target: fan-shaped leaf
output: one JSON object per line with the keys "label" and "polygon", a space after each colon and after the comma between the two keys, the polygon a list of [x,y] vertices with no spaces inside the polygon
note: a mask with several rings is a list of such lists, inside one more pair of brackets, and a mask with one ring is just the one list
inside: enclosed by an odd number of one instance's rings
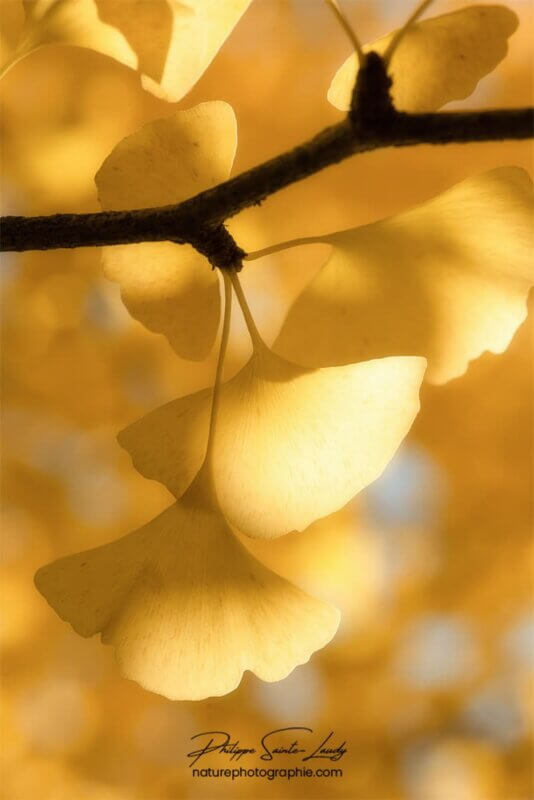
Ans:
{"label": "fan-shaped leaf", "polygon": [[[389,71],[393,79],[392,96],[396,109],[407,112],[433,112],[450,101],[464,99],[472,93],[480,79],[493,70],[506,55],[508,38],[517,28],[518,20],[513,12],[502,6],[473,6],[414,24],[407,30],[392,57]],[[352,54],[338,70],[332,81],[327,99],[339,110],[349,110],[358,67],[356,56]],[[393,33],[364,47],[364,51],[373,51],[383,54],[390,43]]]}
{"label": "fan-shaped leaf", "polygon": [[329,259],[291,308],[273,348],[282,355],[310,366],[330,366],[393,355],[422,354],[430,361],[426,378],[437,385],[463,374],[471,360],[486,350],[501,354],[526,314],[526,296],[534,278],[532,254],[533,209],[531,183],[527,173],[518,168],[501,168],[462,182],[427,203],[391,219],[324,237],[334,247]]}
{"label": "fan-shaped leaf", "polygon": [[249,0],[23,0],[26,15],[24,28],[12,62],[16,62],[34,50],[45,45],[61,44],[88,48],[113,58],[117,61],[140,72],[143,87],[160,98],[172,102],[180,100],[192,87],[203,73],[250,4]]}
{"label": "fan-shaped leaf", "polygon": [[263,566],[241,546],[218,511],[196,489],[142,528],[124,538],[101,547],[61,559],[40,569],[35,577],[37,587],[58,614],[84,637],[100,632],[104,643],[113,645],[122,673],[146,688],[174,700],[194,700],[225,694],[236,688],[247,668],[264,681],[281,680],[331,639],[339,625],[339,612],[333,606],[315,599]]}
{"label": "fan-shaped leaf", "polygon": [[[105,161],[96,176],[99,198],[104,209],[124,210],[177,203],[224,180],[229,176],[237,144],[236,120],[232,107],[222,101],[201,104],[187,111],[178,111],[171,117],[151,122],[119,143]],[[203,359],[212,347],[219,323],[220,306],[218,277],[205,258],[188,245],[177,245],[170,242],[149,242],[103,248],[103,262],[106,276],[120,284],[123,299],[130,313],[152,331],[164,334],[179,355],[192,359]]]}
{"label": "fan-shaped leaf", "polygon": [[[416,357],[384,359],[327,370],[308,370],[287,362],[263,346],[257,349],[243,369],[222,387],[212,459],[214,485],[220,507],[228,522],[251,537],[273,538],[294,530],[299,530],[346,504],[361,489],[379,476],[408,431],[419,408],[418,393],[426,361]],[[155,410],[120,433],[119,442],[131,454],[135,467],[145,476],[161,481],[179,498],[199,468],[204,456],[209,420],[210,392],[201,391]]]}

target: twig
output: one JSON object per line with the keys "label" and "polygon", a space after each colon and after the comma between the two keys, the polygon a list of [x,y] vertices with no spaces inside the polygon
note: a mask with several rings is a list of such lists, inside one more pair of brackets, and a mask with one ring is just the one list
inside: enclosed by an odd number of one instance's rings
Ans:
{"label": "twig", "polygon": [[244,254],[223,226],[224,221],[286,187],[355,154],[385,147],[402,147],[425,143],[434,145],[530,138],[533,134],[534,112],[532,108],[444,113],[408,114],[396,111],[392,106],[388,91],[389,82],[381,57],[370,52],[358,74],[353,107],[344,121],[325,129],[305,143],[177,205],[128,211],[110,211],[88,214],[59,214],[35,217],[7,216],[0,219],[2,237],[0,247],[1,251],[20,251],[124,244],[164,240],[191,244],[208,257],[212,264],[221,268],[239,268]]}

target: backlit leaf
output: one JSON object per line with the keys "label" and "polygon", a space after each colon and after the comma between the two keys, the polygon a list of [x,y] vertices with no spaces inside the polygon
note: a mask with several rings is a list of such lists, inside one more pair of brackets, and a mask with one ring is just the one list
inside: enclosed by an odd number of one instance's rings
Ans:
{"label": "backlit leaf", "polygon": [[[407,112],[432,112],[451,101],[464,99],[472,93],[480,79],[493,70],[507,53],[507,39],[516,30],[518,23],[516,15],[504,6],[473,6],[414,24],[407,30],[392,57],[389,71],[393,79],[392,96],[396,109]],[[356,57],[353,53],[338,70],[332,81],[327,99],[339,110],[349,110],[358,67]],[[384,53],[393,35],[393,33],[364,47],[364,51]]]}
{"label": "backlit leaf", "polygon": [[250,4],[250,0],[142,0],[23,0],[26,16],[24,28],[13,61],[14,63],[37,48],[49,44],[62,44],[89,48],[113,58],[117,61],[140,72],[143,87],[160,98],[172,102],[180,100],[192,87],[203,73]]}
{"label": "backlit leaf", "polygon": [[[176,112],[173,116],[149,123],[119,143],[101,167],[95,179],[103,209],[123,210],[177,203],[228,178],[234,158],[237,142],[236,120],[232,107],[222,101],[201,104],[189,110]],[[123,299],[130,313],[152,331],[164,334],[180,357],[202,360],[211,349],[219,323],[220,305],[218,275],[211,268],[207,260],[189,245],[177,245],[170,242],[150,242],[103,248],[103,262],[106,276],[120,284]]]}
{"label": "backlit leaf", "polygon": [[279,681],[331,640],[339,624],[339,611],[329,604],[316,600],[262,565],[237,540],[222,517],[198,485],[179,501],[136,532],[101,547],[63,558],[38,570],[35,584],[61,618],[71,623],[75,631],[86,638],[100,632],[104,643],[113,645],[122,673],[147,689],[175,700],[195,700],[226,694],[237,687],[245,670],[250,670],[264,681]]}
{"label": "backlit leaf", "polygon": [[[222,386],[212,461],[214,483],[219,505],[228,522],[251,537],[273,538],[294,530],[304,530],[310,523],[340,508],[381,473],[409,429],[418,410],[418,392],[425,366],[425,360],[415,357],[385,359],[326,370],[308,370],[281,359],[262,345],[238,374]],[[163,483],[179,498],[203,463],[212,392],[205,390],[164,405],[119,433],[119,443],[129,452],[138,471]]]}
{"label": "backlit leaf", "polygon": [[137,65],[137,57],[127,40],[118,29],[106,23],[100,18],[95,0],[23,0],[25,15],[25,23],[11,63],[15,63],[33,51],[45,45],[55,44],[70,45],[92,49],[135,69]]}
{"label": "backlit leaf", "polygon": [[[142,74],[142,84],[145,89],[166,100],[173,102],[180,100],[193,86],[209,65],[239,20],[253,0],[167,0],[171,16],[170,39],[164,63],[161,68],[143,70],[143,61],[150,45],[145,30],[141,29],[139,38],[143,45],[138,50]],[[130,13],[124,10],[124,4],[115,0],[115,7],[120,6],[122,22],[121,30],[126,30],[126,26],[130,24]],[[154,0],[145,0],[145,5],[151,6]],[[152,48],[157,58],[158,53],[157,48]]]}
{"label": "backlit leaf", "polygon": [[333,245],[332,255],[291,308],[274,347],[279,354],[310,366],[330,366],[393,355],[422,354],[430,361],[426,378],[437,385],[463,374],[471,360],[486,350],[503,353],[526,314],[527,291],[534,280],[532,253],[532,195],[530,177],[520,168],[500,168],[462,182],[431,201],[388,220],[325,236],[322,240]]}

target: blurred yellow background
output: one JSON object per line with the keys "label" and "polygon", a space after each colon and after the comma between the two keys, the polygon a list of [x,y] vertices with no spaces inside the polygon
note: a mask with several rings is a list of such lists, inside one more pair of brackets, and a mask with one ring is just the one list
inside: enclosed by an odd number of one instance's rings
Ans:
{"label": "blurred yellow background", "polygon": [[[163,800],[276,797],[369,800],[527,800],[532,796],[532,673],[534,646],[530,477],[532,456],[532,331],[527,320],[503,356],[483,355],[464,376],[443,387],[424,386],[421,412],[410,435],[382,477],[345,509],[306,532],[253,547],[271,567],[339,605],[345,615],[334,642],[279,684],[264,684],[248,674],[232,695],[201,702],[173,703],[120,678],[108,647],[79,637],[57,618],[33,586],[33,572],[48,560],[114,539],[145,523],[170,503],[167,490],[137,474],[115,440],[116,432],[155,406],[213,382],[215,353],[202,364],[180,361],[163,338],[149,333],[123,310],[116,286],[103,280],[98,249],[3,255],[3,525],[1,619],[2,668],[2,796],[7,800]],[[235,174],[299,142],[341,117],[325,100],[330,80],[349,50],[345,36],[321,0],[256,0],[191,94],[174,107],[143,92],[136,73],[95,52],[63,47],[42,48],[14,67],[0,86],[3,157],[3,213],[27,215],[98,210],[93,175],[116,143],[144,123],[205,100],[226,99],[236,110],[240,134]],[[232,227],[245,250],[256,250],[278,241],[351,227],[379,219],[429,198],[470,175],[501,165],[534,166],[530,141],[387,150],[359,156],[293,186],[239,217]],[[202,730],[226,730],[248,743],[272,728],[301,724],[348,741],[342,779],[193,779],[185,755],[193,747],[189,737]],[[328,249],[320,245],[290,250],[249,264],[241,275],[261,332],[272,342],[293,299],[319,267]],[[508,2],[522,20],[506,59],[460,107],[511,107],[532,103],[532,2]],[[363,42],[399,26],[413,5],[405,0],[351,1],[342,4]],[[10,50],[22,22],[21,2],[0,0],[3,49]],[[239,315],[235,314],[227,375],[243,363],[248,347]],[[432,10],[437,15],[465,4],[440,0]]]}

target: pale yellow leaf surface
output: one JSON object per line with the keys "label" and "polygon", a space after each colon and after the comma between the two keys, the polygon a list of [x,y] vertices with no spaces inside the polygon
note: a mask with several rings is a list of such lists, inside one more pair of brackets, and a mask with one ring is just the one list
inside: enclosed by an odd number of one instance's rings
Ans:
{"label": "pale yellow leaf surface", "polygon": [[[417,23],[407,30],[392,57],[389,69],[393,82],[391,91],[394,104],[398,110],[413,113],[434,111],[450,101],[464,99],[472,93],[481,79],[495,68],[507,53],[507,39],[516,30],[518,23],[516,15],[508,8],[496,6],[473,6]],[[356,56],[352,53],[336,72],[328,92],[328,101],[337,108],[345,111],[349,109],[358,67]],[[384,54],[394,34],[390,34],[363,47],[365,52],[373,51]]]}
{"label": "pale yellow leaf surface", "polygon": [[396,217],[322,238],[334,246],[329,259],[292,306],[274,346],[277,353],[309,366],[331,366],[385,356],[415,354],[426,356],[429,363],[426,379],[439,385],[464,373],[470,361],[486,351],[502,353],[525,316],[528,290],[534,281],[533,246],[533,202],[531,181],[526,172],[514,167],[500,168],[466,180],[428,202]]}
{"label": "pale yellow leaf surface", "polygon": [[[418,392],[425,368],[424,358],[412,357],[387,359],[323,370],[308,370],[285,361],[261,345],[238,374],[222,386],[211,462],[215,489],[222,513],[233,526],[250,537],[274,538],[293,530],[304,530],[310,523],[340,508],[381,473],[409,429],[419,409]],[[210,392],[205,390],[162,406],[119,433],[119,443],[129,452],[136,468],[145,476],[162,482],[179,498],[203,462],[209,422]]]}
{"label": "pale yellow leaf surface", "polygon": [[[173,102],[180,100],[193,86],[207,68],[250,4],[251,0],[167,0],[171,15],[170,39],[164,63],[161,68],[143,70],[143,50],[139,48],[140,60],[140,69],[146,73],[142,75],[142,85],[147,90],[163,99]],[[130,24],[129,14],[122,10],[125,4],[121,4],[122,17],[124,26]],[[149,44],[141,29],[141,40],[144,48],[148,50]],[[145,0],[149,4],[154,0]]]}
{"label": "pale yellow leaf surface", "polygon": [[177,102],[189,91],[203,73],[250,4],[251,0],[24,0],[25,24],[13,63],[37,48],[49,44],[71,45],[93,49],[139,71],[144,89],[169,102]]}
{"label": "pale yellow leaf surface", "polygon": [[115,27],[106,23],[100,18],[95,0],[23,0],[25,15],[25,22],[18,45],[10,62],[4,66],[4,71],[33,51],[45,45],[69,45],[88,48],[109,56],[133,69],[137,68],[137,56],[122,33]]}
{"label": "pale yellow leaf surface", "polygon": [[261,564],[240,544],[218,511],[197,487],[145,526],[124,538],[92,550],[64,557],[38,570],[34,582],[56,612],[85,638],[101,632],[103,642],[112,645],[122,673],[147,689],[173,700],[197,700],[229,693],[237,687],[246,669],[265,681],[283,680],[297,665],[307,662],[313,652],[330,642],[339,624],[339,612],[334,606],[311,597]]}
{"label": "pale yellow leaf surface", "polygon": [[[150,123],[120,142],[104,162],[95,178],[102,207],[106,210],[127,210],[178,203],[228,178],[231,170],[237,144],[236,120],[231,106],[221,101],[212,101]],[[120,284],[123,301],[132,315],[152,331],[164,334],[180,357],[199,360],[206,357],[213,344],[218,327],[220,311],[219,280],[207,260],[189,245],[179,245],[168,242],[149,242],[103,248],[103,261],[106,277]]]}

